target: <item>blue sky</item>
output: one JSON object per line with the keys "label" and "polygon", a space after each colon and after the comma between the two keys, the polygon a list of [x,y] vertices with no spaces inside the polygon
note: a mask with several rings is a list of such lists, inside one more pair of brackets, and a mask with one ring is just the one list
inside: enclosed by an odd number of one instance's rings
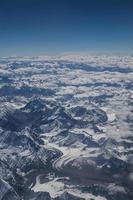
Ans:
{"label": "blue sky", "polygon": [[133,53],[133,0],[0,0],[0,56],[21,55],[31,55],[54,54],[69,52],[100,52],[98,53],[107,52],[118,52]]}

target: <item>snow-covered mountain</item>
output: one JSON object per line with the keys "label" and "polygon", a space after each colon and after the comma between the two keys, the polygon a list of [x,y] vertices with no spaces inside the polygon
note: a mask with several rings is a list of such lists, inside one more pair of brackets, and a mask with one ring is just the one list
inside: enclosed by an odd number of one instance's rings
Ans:
{"label": "snow-covered mountain", "polygon": [[26,200],[93,200],[133,200],[133,194],[132,188],[133,180],[133,80],[133,57],[129,56],[89,55],[65,55],[54,57],[13,57],[0,59],[0,200],[17,200],[21,199]]}

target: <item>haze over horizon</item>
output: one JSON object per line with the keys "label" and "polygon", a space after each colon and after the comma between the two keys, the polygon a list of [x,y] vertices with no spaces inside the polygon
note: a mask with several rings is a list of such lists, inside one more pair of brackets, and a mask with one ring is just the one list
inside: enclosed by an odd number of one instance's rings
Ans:
{"label": "haze over horizon", "polygon": [[133,31],[133,0],[111,0],[107,1],[103,0],[100,1],[96,0],[91,1],[83,0],[54,0],[56,1],[48,0],[11,0],[13,1],[5,0],[0,2],[0,57],[5,56],[13,56],[11,55],[24,56],[49,54],[51,55],[69,52],[86,52],[100,53],[104,52],[113,53],[118,53],[133,54],[133,39],[132,35]]}

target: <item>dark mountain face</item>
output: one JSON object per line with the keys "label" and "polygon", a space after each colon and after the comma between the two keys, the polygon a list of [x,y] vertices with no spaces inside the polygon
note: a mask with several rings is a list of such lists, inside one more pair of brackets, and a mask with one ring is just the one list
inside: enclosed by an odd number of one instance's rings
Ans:
{"label": "dark mountain face", "polygon": [[[0,62],[1,71],[0,80],[0,166],[0,200],[78,200],[129,200],[133,199],[132,185],[133,183],[133,158],[132,115],[133,111],[132,104],[132,87],[126,87],[132,85],[132,67],[125,68],[127,62],[123,59],[129,60],[128,63],[133,63],[132,58],[100,57],[84,57],[80,60],[78,56],[73,62],[72,57],[65,58],[63,57],[48,60],[37,57],[28,60],[24,59],[19,62],[16,61],[23,58],[14,58]],[[93,64],[92,60],[97,60]],[[123,60],[125,67],[121,62]]]}

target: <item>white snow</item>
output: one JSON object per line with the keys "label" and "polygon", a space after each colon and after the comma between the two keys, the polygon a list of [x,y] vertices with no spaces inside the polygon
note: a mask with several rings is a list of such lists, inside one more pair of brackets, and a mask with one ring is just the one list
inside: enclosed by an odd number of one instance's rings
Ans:
{"label": "white snow", "polygon": [[50,196],[53,198],[57,197],[64,193],[64,192],[68,192],[68,193],[78,197],[84,198],[86,200],[90,200],[90,198],[94,198],[96,200],[105,200],[107,199],[103,197],[98,195],[99,196],[94,196],[93,194],[89,193],[84,193],[77,189],[76,189],[74,185],[67,185],[67,184],[65,185],[59,178],[55,178],[52,180],[45,182],[41,184],[40,181],[40,175],[38,175],[36,179],[36,183],[34,187],[32,187],[32,190],[35,192],[49,192]]}
{"label": "white snow", "polygon": [[64,183],[60,181],[58,181],[58,178],[51,180],[42,184],[40,182],[40,175],[38,175],[36,179],[36,183],[34,187],[32,187],[32,190],[35,192],[41,192],[39,191],[45,192],[49,192],[51,197],[54,198],[60,195],[61,195],[64,190]]}
{"label": "white snow", "polygon": [[115,113],[107,113],[108,120],[109,122],[113,122],[116,118],[116,117]]}

